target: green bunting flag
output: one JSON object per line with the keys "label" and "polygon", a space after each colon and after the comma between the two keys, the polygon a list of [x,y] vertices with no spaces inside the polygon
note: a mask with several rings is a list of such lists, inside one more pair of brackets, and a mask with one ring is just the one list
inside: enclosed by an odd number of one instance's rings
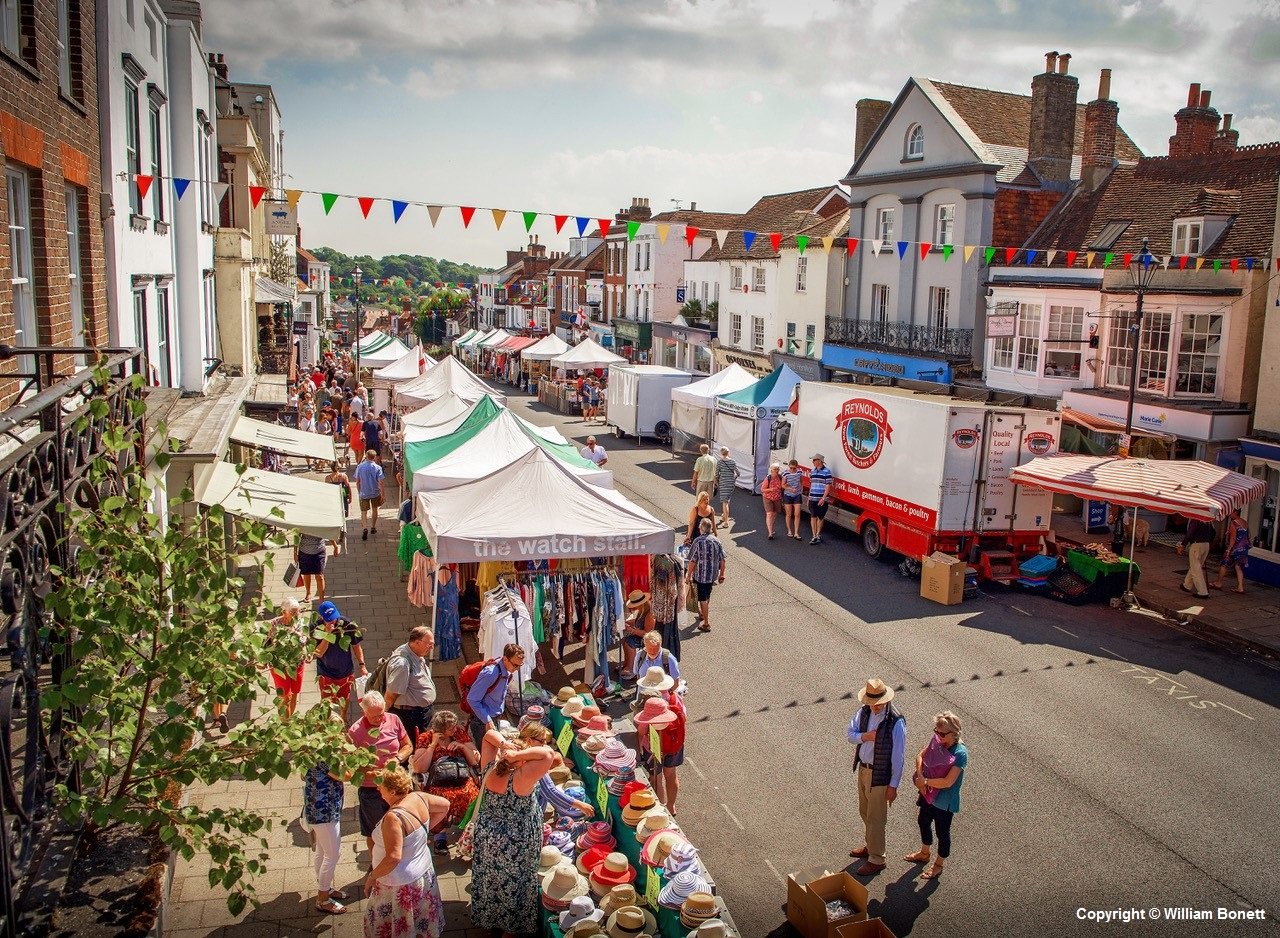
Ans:
{"label": "green bunting flag", "polygon": [[628,221],[626,225],[627,231],[627,238],[629,242],[634,240],[639,228],[639,222],[633,221]]}
{"label": "green bunting flag", "polygon": [[322,193],[321,196],[325,214],[329,214],[338,197],[336,194],[330,193]]}
{"label": "green bunting flag", "polygon": [[1113,261],[1114,257],[1113,252],[1106,252],[1104,256],[1104,269],[1110,266]]}
{"label": "green bunting flag", "polygon": [[1221,271],[1222,263],[1221,259],[1215,259],[1213,262],[1213,270],[1216,272]]}
{"label": "green bunting flag", "polygon": [[800,255],[803,255],[806,247],[809,241],[809,236],[797,235],[796,240]]}
{"label": "green bunting flag", "polygon": [[538,212],[530,211],[525,211],[522,213],[527,233],[530,231],[533,224],[537,217]]}
{"label": "green bunting flag", "polygon": [[984,253],[986,266],[990,266],[991,263],[996,251],[996,247],[986,247]]}
{"label": "green bunting flag", "polygon": [[949,244],[944,244],[942,249],[943,251],[944,262],[950,259],[950,257],[953,251],[953,245]]}

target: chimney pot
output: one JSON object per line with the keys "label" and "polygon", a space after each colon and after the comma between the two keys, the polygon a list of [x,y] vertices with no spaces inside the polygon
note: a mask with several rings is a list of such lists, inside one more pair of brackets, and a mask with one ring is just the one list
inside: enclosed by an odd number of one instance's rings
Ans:
{"label": "chimney pot", "polygon": [[1232,120],[1233,116],[1232,113],[1227,113],[1223,115],[1223,120],[1221,129],[1224,134],[1230,131],[1232,127]]}
{"label": "chimney pot", "polygon": [[1199,102],[1201,85],[1198,83],[1191,83],[1189,89],[1187,107],[1196,107]]}
{"label": "chimney pot", "polygon": [[1199,102],[1199,108],[1208,108],[1210,104],[1211,91],[1207,90],[1203,90],[1200,95]]}
{"label": "chimney pot", "polygon": [[1055,66],[1058,55],[1057,51],[1052,51],[1045,54],[1045,73],[1051,73],[1055,71]]}
{"label": "chimney pot", "polygon": [[1098,96],[1098,100],[1109,100],[1110,92],[1111,72],[1111,68],[1103,68],[1100,73]]}
{"label": "chimney pot", "polygon": [[1058,74],[1063,75],[1067,75],[1071,56],[1069,53],[1063,53],[1058,60]]}
{"label": "chimney pot", "polygon": [[689,211],[697,211],[697,205],[696,201],[691,201]]}

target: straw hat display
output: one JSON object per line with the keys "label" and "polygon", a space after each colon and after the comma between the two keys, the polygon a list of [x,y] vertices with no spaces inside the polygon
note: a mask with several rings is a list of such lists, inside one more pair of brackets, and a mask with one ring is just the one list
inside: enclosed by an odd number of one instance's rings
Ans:
{"label": "straw hat display", "polygon": [[560,688],[556,695],[552,699],[550,704],[554,707],[561,707],[576,695],[573,687],[567,685]]}
{"label": "straw hat display", "polygon": [[617,852],[608,854],[603,862],[592,870],[588,878],[590,890],[597,896],[602,896],[615,886],[634,882],[636,878],[636,870],[630,864],[624,854]]}
{"label": "straw hat display", "polygon": [[614,887],[604,895],[599,904],[599,907],[606,917],[622,907],[639,905],[641,900],[633,884],[622,884]]}
{"label": "straw hat display", "polygon": [[565,765],[558,765],[550,769],[548,774],[552,782],[558,786],[562,786],[570,781],[573,777],[571,769]]}
{"label": "straw hat display", "polygon": [[662,866],[665,873],[672,876],[687,871],[698,872],[697,849],[689,842],[673,844]]}
{"label": "straw hat display", "polygon": [[687,938],[732,938],[733,934],[722,920],[718,918],[707,920],[688,933]]}
{"label": "straw hat display", "polygon": [[646,812],[654,808],[658,804],[653,789],[645,788],[632,793],[628,803],[622,812],[623,822],[630,827],[636,827]]}
{"label": "straw hat display", "polygon": [[576,863],[577,870],[585,876],[589,876],[597,866],[603,863],[612,851],[610,846],[598,845],[580,853]]}
{"label": "straw hat display", "polygon": [[574,859],[576,851],[572,834],[566,830],[554,830],[547,836],[547,845],[556,849],[565,858],[571,861]]}
{"label": "straw hat display", "polygon": [[610,718],[598,713],[577,729],[579,740],[598,735],[604,735],[610,737],[614,735]]}
{"label": "straw hat display", "polygon": [[627,783],[619,794],[620,803],[623,808],[627,807],[630,801],[631,796],[634,792],[648,789],[649,785],[647,783],[633,780]]}
{"label": "straw hat display", "polygon": [[576,924],[564,932],[564,938],[593,938],[605,935],[600,921],[589,919]]}
{"label": "straw hat display", "polygon": [[653,914],[646,909],[634,905],[620,908],[610,915],[605,926],[605,934],[611,938],[636,938],[644,934],[653,935],[657,934],[657,922]]}
{"label": "straw hat display", "polygon": [[589,887],[587,879],[583,876],[568,862],[562,862],[542,875],[543,905],[549,909],[559,911],[568,908],[573,899],[587,895]]}
{"label": "straw hat display", "polygon": [[561,706],[562,715],[566,718],[573,718],[580,714],[586,706],[586,702],[579,696],[574,696]]}
{"label": "straw hat display", "polygon": [[653,834],[644,841],[640,856],[641,862],[647,866],[656,867],[661,867],[674,846],[681,843],[688,844],[687,840],[679,831],[671,829],[664,829]]}
{"label": "straw hat display", "polygon": [[580,729],[589,724],[592,719],[602,715],[599,707],[594,702],[584,704],[582,708],[575,713],[571,714],[567,712],[571,704],[562,709],[562,713],[567,717],[571,717],[576,727]]}
{"label": "straw hat display", "polygon": [[540,873],[545,873],[558,865],[564,860],[564,856],[558,848],[554,846],[548,845],[541,848],[539,859],[539,869]]}
{"label": "straw hat display", "polygon": [[652,666],[647,668],[645,673],[637,683],[637,688],[642,691],[658,692],[668,690],[675,686],[675,681],[661,666]]}
{"label": "straw hat display", "polygon": [[603,920],[605,915],[588,896],[581,896],[572,900],[568,909],[560,913],[558,920],[560,926],[563,931],[567,931],[581,922],[599,922]]}
{"label": "straw hat display", "polygon": [[675,823],[665,809],[659,806],[652,809],[642,816],[636,827],[636,838],[642,843],[655,833],[675,827]]}
{"label": "straw hat display", "polygon": [[583,752],[594,757],[602,752],[607,742],[608,736],[601,734],[597,734],[588,737],[580,743]]}
{"label": "straw hat display", "polygon": [[600,775],[610,777],[634,770],[637,758],[636,752],[615,738],[607,740],[604,748],[596,758],[594,766],[596,772]]}
{"label": "straw hat display", "polygon": [[680,914],[681,923],[685,926],[691,928],[699,928],[703,922],[719,917],[720,909],[715,897],[709,892],[699,891],[688,896],[681,905]]}

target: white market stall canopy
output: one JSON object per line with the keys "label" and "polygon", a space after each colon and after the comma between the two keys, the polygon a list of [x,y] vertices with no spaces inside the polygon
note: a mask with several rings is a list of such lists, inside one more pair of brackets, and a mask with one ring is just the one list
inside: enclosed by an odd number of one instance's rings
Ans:
{"label": "white market stall canopy", "polygon": [[577,370],[603,368],[613,365],[627,363],[627,359],[609,351],[592,339],[587,338],[567,352],[552,359],[552,365],[569,370]]}
{"label": "white market stall canopy", "polygon": [[672,441],[673,451],[690,453],[697,452],[700,444],[711,441],[716,398],[720,395],[732,393],[755,383],[758,378],[737,364],[732,362],[728,367],[698,381],[672,389]]}
{"label": "white market stall canopy", "polygon": [[511,338],[512,334],[502,329],[497,329],[479,342],[475,343],[475,347],[480,348],[493,348]]}
{"label": "white market stall canopy", "polygon": [[[435,360],[427,356],[421,345],[421,343],[407,350],[398,360],[375,371],[373,377],[394,383],[411,380],[423,374],[427,368],[435,364]],[[365,360],[362,355],[362,364]]]}
{"label": "white market stall canopy", "polygon": [[506,408],[478,408],[449,435],[426,439],[406,439],[404,449],[405,466],[412,477],[413,493],[449,488],[480,478],[516,461],[536,448],[545,451],[563,465],[573,475],[594,486],[613,488],[613,473],[582,457],[575,444],[558,444],[546,439]]}
{"label": "white market stall canopy", "polygon": [[286,286],[266,276],[258,275],[254,281],[254,303],[283,304],[293,304],[295,297],[293,291]]}
{"label": "white market stall canopy", "polygon": [[289,455],[329,462],[337,460],[333,437],[258,420],[241,415],[231,430],[230,438],[236,442],[259,449],[267,449]]}
{"label": "white market stall canopy", "polygon": [[236,466],[223,462],[197,466],[195,476],[195,495],[198,502],[207,506],[220,506],[230,514],[324,538],[337,539],[346,528],[339,487],[330,484],[285,474],[249,469],[238,475]]}
{"label": "white market stall canopy", "polygon": [[474,330],[469,336],[464,339],[459,341],[458,347],[471,349],[476,347],[481,342],[492,335],[498,330],[491,330],[484,332]]}
{"label": "white market stall canopy", "polygon": [[476,330],[471,329],[457,337],[452,341],[452,345],[456,347],[464,344],[477,334]]}
{"label": "white market stall canopy", "polygon": [[1008,478],[1015,483],[1043,488],[1049,491],[1166,513],[1175,513],[1208,521],[1222,520],[1232,511],[1267,495],[1266,482],[1202,461],[1161,460],[1058,454],[1035,458],[1011,471]]}
{"label": "white market stall canopy", "polygon": [[519,353],[522,359],[528,361],[549,361],[566,353],[570,350],[570,346],[558,336],[553,333],[541,339],[534,344],[524,349]]}
{"label": "white market stall canopy", "polygon": [[423,375],[396,387],[396,405],[401,408],[422,406],[433,402],[447,395],[452,394],[474,403],[487,394],[505,406],[505,397],[476,376],[455,358],[447,356]]}
{"label": "white market stall canopy", "polygon": [[675,531],[617,492],[589,484],[574,476],[563,464],[541,450],[535,450],[520,459],[466,485],[416,495],[416,515],[426,533],[437,563],[457,563],[499,559],[506,560],[558,559],[668,553],[675,549]]}
{"label": "white market stall canopy", "polygon": [[[400,419],[404,426],[404,440],[405,444],[439,438],[453,433],[473,415],[495,416],[497,412],[507,408],[487,395],[472,404],[454,395],[449,395],[424,408],[406,415]],[[557,428],[540,426],[522,418],[512,412],[512,416],[529,432],[551,443],[567,446],[569,442]]]}
{"label": "white market stall canopy", "polygon": [[359,353],[361,368],[379,368],[393,364],[408,352],[409,348],[397,338],[390,336],[384,336],[384,342],[371,346],[361,346]]}
{"label": "white market stall canopy", "polygon": [[360,348],[362,352],[366,349],[370,349],[379,347],[386,342],[389,337],[379,329],[363,334],[353,348]]}

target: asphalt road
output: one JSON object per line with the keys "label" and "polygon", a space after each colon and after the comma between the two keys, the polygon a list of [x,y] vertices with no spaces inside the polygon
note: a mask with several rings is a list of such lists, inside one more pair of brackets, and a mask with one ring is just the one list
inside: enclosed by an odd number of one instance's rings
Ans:
{"label": "asphalt road", "polygon": [[[919,869],[899,859],[919,846],[914,791],[908,784],[889,814],[889,868],[868,882],[872,908],[899,936],[1016,935],[1111,932],[1222,936],[1275,934],[1280,904],[1280,839],[1275,828],[1280,785],[1278,672],[1184,636],[1147,617],[1096,606],[1079,609],[1022,593],[996,592],[954,608],[920,599],[917,581],[901,578],[893,565],[872,561],[838,531],[823,545],[765,537],[760,498],[739,492],[728,537],[728,581],[713,596],[714,631],[685,639],[681,667],[690,682],[688,737],[678,819],[697,845],[745,937],[785,933],[785,876],[794,870],[846,869],[849,848],[862,842],[846,727],[857,705],[853,695],[871,675],[898,687],[897,703],[908,719],[908,760],[926,743],[935,712],[950,708],[961,717],[971,758],[946,873],[933,883],[915,878]],[[551,413],[515,395],[513,409],[581,441],[593,429],[608,450],[618,489],[652,512],[682,526],[691,505],[690,461]],[[1233,912],[1266,909],[1266,921],[1165,921],[1167,907]],[[1084,910],[1143,910],[1146,919],[1106,926],[1078,918]]]}

